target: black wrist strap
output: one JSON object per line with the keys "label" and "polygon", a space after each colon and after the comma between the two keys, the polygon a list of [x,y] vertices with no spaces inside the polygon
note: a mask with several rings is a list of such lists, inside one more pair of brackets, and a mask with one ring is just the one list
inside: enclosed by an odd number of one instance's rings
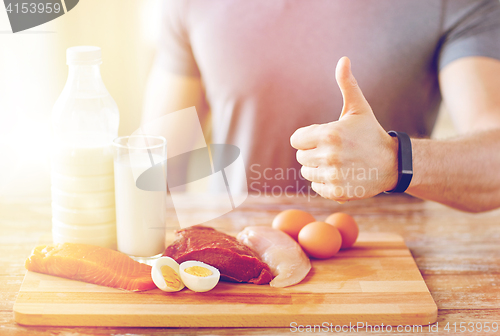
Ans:
{"label": "black wrist strap", "polygon": [[396,187],[392,190],[384,192],[387,193],[401,193],[405,192],[409,185],[412,179],[413,174],[412,161],[412,150],[410,137],[406,133],[393,131],[392,130],[387,133],[391,136],[398,138],[398,181]]}

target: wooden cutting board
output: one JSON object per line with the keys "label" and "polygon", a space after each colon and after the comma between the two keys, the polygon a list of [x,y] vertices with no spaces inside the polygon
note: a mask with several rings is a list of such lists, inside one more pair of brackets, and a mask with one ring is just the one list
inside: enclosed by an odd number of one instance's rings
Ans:
{"label": "wooden cutting board", "polygon": [[186,289],[176,293],[166,293],[157,289],[139,293],[134,293],[32,272],[27,272],[14,307],[15,321],[21,324],[32,325],[75,326],[205,327],[286,327],[327,324],[344,325],[361,323],[375,325],[415,325],[435,323],[437,316],[437,308],[407,247],[399,235],[384,233],[362,233],[353,249],[339,252],[334,258],[326,260],[312,260],[313,269],[300,284],[291,287],[278,289],[265,285],[239,284],[220,282],[214,290],[204,293],[196,293]]}

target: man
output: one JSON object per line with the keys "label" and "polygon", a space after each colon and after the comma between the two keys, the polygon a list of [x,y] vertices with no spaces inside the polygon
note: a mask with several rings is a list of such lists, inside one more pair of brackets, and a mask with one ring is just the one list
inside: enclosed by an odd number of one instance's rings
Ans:
{"label": "man", "polygon": [[[483,1],[461,0],[448,1],[388,0],[383,1],[281,0],[271,1],[217,0],[211,1],[187,0],[169,2],[165,9],[164,24],[158,58],[152,71],[146,98],[144,120],[150,120],[170,112],[194,105],[203,118],[209,105],[212,115],[213,142],[238,145],[247,167],[248,190],[252,192],[299,191],[309,183],[296,174],[299,170],[319,195],[341,202],[370,197],[398,186],[398,139],[386,134],[390,129],[412,135],[413,178],[406,192],[418,197],[433,200],[471,213],[500,207],[500,3],[495,0]],[[421,139],[431,134],[441,97],[462,136],[446,141]],[[358,82],[351,73],[349,60],[344,55],[350,56]],[[242,188],[245,182],[242,176],[235,188]],[[292,133],[291,144],[299,151],[295,152],[287,144]]]}

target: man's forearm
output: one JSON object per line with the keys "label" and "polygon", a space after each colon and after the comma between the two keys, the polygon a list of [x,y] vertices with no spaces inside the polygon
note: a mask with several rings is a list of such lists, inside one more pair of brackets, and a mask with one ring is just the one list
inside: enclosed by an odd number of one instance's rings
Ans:
{"label": "man's forearm", "polygon": [[423,199],[436,201],[464,211],[476,212],[489,210],[500,207],[500,129],[495,129],[444,141],[420,139],[412,139],[413,155],[413,167],[414,175],[407,193]]}

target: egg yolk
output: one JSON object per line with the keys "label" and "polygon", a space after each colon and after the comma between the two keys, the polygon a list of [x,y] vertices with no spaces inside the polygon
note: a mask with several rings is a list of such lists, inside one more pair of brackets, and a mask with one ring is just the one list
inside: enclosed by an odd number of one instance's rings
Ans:
{"label": "egg yolk", "polygon": [[165,265],[161,267],[161,272],[164,279],[166,283],[167,287],[169,287],[173,289],[178,289],[181,285],[181,280],[178,274],[170,267]]}
{"label": "egg yolk", "polygon": [[205,277],[209,276],[213,274],[209,269],[199,266],[192,266],[190,267],[185,269],[184,271],[189,274],[200,277]]}

